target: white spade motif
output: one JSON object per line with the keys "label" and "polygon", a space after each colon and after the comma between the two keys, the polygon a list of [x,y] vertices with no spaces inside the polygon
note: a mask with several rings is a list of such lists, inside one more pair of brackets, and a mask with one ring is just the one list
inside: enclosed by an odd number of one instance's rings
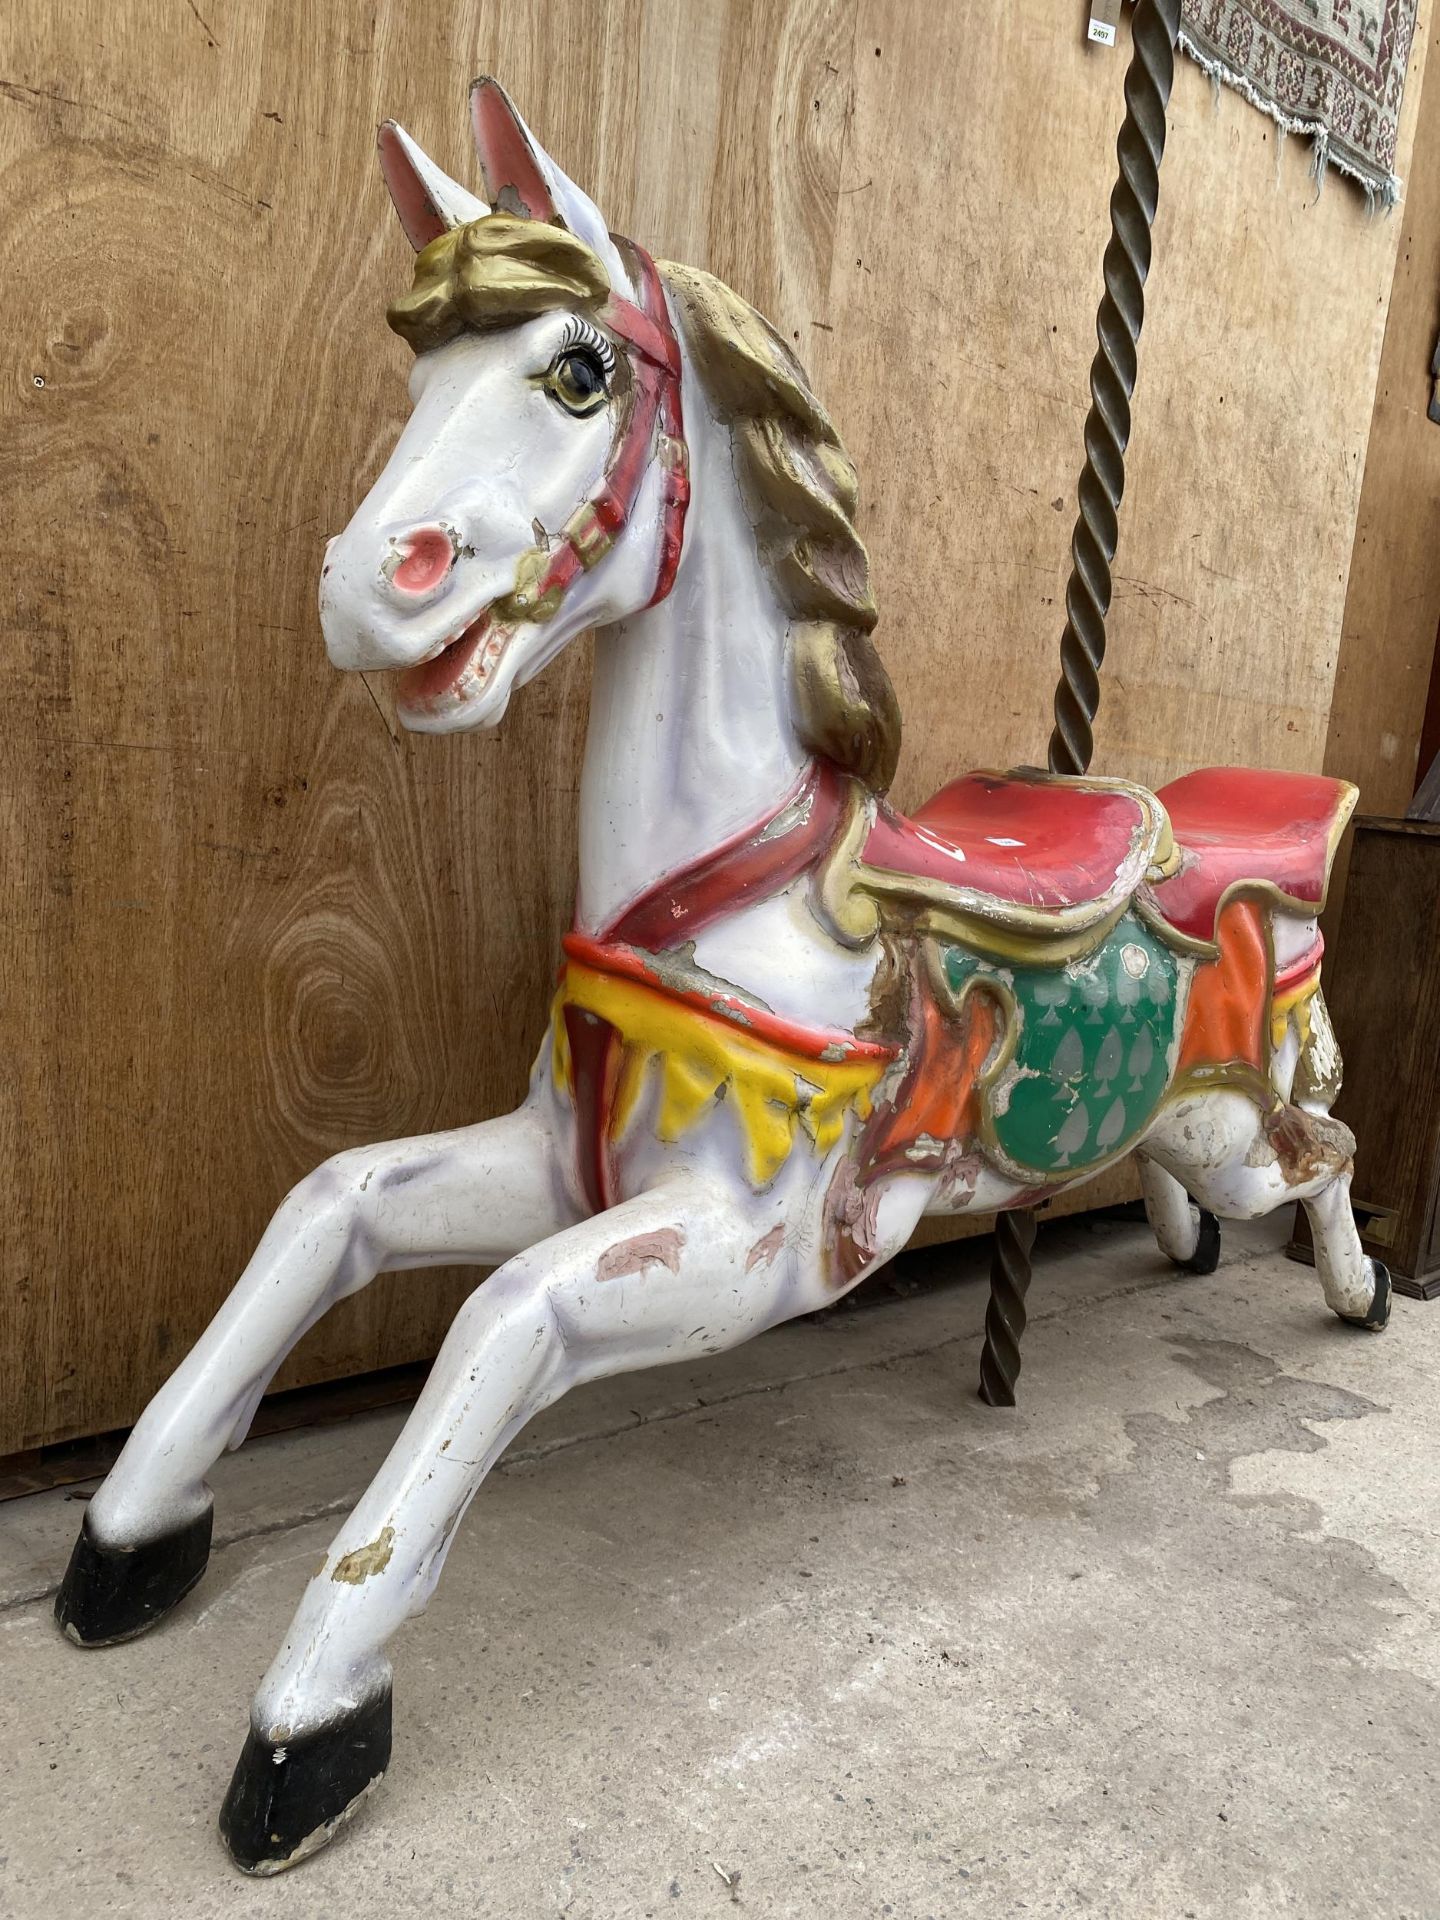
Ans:
{"label": "white spade motif", "polygon": [[1123,1038],[1113,1026],[1106,1034],[1097,1058],[1095,1069],[1097,1095],[1103,1096],[1109,1092],[1111,1082],[1119,1075],[1124,1057]]}
{"label": "white spade motif", "polygon": [[1070,987],[1063,975],[1056,974],[1038,980],[1033,989],[1033,997],[1037,1005],[1043,1005],[1047,1010],[1038,1024],[1048,1026],[1059,1024],[1060,1016],[1057,1010],[1069,997]]}
{"label": "white spade motif", "polygon": [[1129,1054],[1128,1067],[1131,1078],[1128,1091],[1143,1092],[1144,1083],[1152,1068],[1154,1059],[1154,1043],[1148,1027],[1142,1027],[1134,1040]]}
{"label": "white spade motif", "polygon": [[1124,1135],[1126,1128],[1126,1110],[1123,1100],[1116,1098],[1106,1113],[1096,1136],[1096,1147],[1103,1152],[1111,1149]]}
{"label": "white spade motif", "polygon": [[1077,1101],[1056,1137],[1056,1166],[1067,1166],[1073,1157],[1083,1146],[1089,1130],[1089,1114],[1083,1102]]}
{"label": "white spade motif", "polygon": [[1121,950],[1121,966],[1115,970],[1114,985],[1114,999],[1120,1010],[1120,1019],[1123,1024],[1134,1025],[1135,1009],[1141,997],[1143,976],[1148,968],[1149,961],[1144,949],[1133,943],[1127,943]]}
{"label": "white spade motif", "polygon": [[1080,1078],[1084,1071],[1084,1048],[1078,1031],[1071,1026],[1057,1046],[1052,1065],[1052,1075],[1061,1081],[1072,1082]]}
{"label": "white spade motif", "polygon": [[1085,1025],[1101,1024],[1103,1016],[1102,1010],[1107,1007],[1111,997],[1109,984],[1101,974],[1098,967],[1092,967],[1079,975],[1077,981],[1079,993],[1090,1010],[1086,1016]]}

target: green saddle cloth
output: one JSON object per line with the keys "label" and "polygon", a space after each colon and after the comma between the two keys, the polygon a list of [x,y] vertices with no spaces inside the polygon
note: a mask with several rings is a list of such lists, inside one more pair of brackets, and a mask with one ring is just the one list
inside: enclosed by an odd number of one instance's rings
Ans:
{"label": "green saddle cloth", "polygon": [[1126,912],[1103,943],[1083,959],[1058,967],[1006,966],[947,943],[940,948],[944,976],[956,998],[979,987],[990,990],[1005,1007],[1007,1056],[983,1089],[981,1126],[984,1141],[1018,1173],[1041,1180],[1070,1178],[1119,1157],[1147,1130],[1173,1076],[1183,1012],[1181,958],[1155,938],[1134,912]]}

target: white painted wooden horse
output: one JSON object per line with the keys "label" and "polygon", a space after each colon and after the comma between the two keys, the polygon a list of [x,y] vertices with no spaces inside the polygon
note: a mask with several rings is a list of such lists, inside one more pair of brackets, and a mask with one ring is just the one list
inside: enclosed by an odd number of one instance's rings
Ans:
{"label": "white painted wooden horse", "polygon": [[454,1132],[339,1154],[285,1199],[230,1299],[141,1419],[87,1514],[56,1608],[71,1639],[93,1646],[144,1631],[197,1582],[209,1551],[212,1461],[241,1441],[277,1365],[327,1308],[386,1270],[465,1262],[496,1268],[462,1307],[392,1453],[336,1536],[259,1691],[221,1827],[242,1868],[273,1873],[323,1844],[384,1773],[390,1752],[391,1634],[426,1605],[465,1507],[520,1427],[578,1381],[721,1350],[830,1301],[903,1247],[922,1215],[1033,1204],[1137,1148],[1159,1244],[1179,1264],[1214,1266],[1213,1214],[1249,1218],[1296,1198],[1308,1208],[1325,1299],[1344,1320],[1379,1328],[1389,1312],[1388,1275],[1361,1252],[1348,1203],[1352,1137],[1325,1114],[1340,1068],[1319,992],[1316,914],[1353,790],[1316,777],[1212,769],[1154,795],[1120,782],[987,773],[957,780],[908,821],[882,800],[899,751],[896,703],[868,636],[874,621],[850,462],[791,351],[746,303],[711,277],[611,236],[595,206],[539,148],[497,85],[481,81],[470,100],[489,206],[441,173],[395,125],[380,133],[384,176],[419,262],[389,321],[414,346],[413,415],[386,469],[325,561],[320,610],[330,659],[343,670],[396,670],[398,711],[419,732],[494,727],[513,694],[584,630],[599,629],[581,800],[579,894],[550,1029],[519,1110]]}

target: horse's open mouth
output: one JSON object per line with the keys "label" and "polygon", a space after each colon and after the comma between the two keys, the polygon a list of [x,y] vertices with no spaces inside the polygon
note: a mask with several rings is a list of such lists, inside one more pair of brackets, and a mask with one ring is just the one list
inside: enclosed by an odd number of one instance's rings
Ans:
{"label": "horse's open mouth", "polygon": [[430,659],[401,672],[397,684],[398,705],[410,711],[430,711],[446,698],[458,693],[483,644],[484,654],[474,675],[477,681],[483,681],[499,655],[504,637],[503,633],[492,631],[488,609],[441,651]]}

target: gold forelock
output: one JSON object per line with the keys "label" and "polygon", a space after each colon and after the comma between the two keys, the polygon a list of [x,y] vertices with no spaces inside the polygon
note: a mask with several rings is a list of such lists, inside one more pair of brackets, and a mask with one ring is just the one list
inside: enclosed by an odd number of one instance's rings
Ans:
{"label": "gold forelock", "polygon": [[513,325],[555,308],[599,308],[611,291],[609,277],[599,257],[570,231],[556,225],[497,212],[445,232],[423,248],[416,258],[412,288],[393,301],[386,312],[389,325],[419,353],[443,345],[467,329],[484,330]]}

